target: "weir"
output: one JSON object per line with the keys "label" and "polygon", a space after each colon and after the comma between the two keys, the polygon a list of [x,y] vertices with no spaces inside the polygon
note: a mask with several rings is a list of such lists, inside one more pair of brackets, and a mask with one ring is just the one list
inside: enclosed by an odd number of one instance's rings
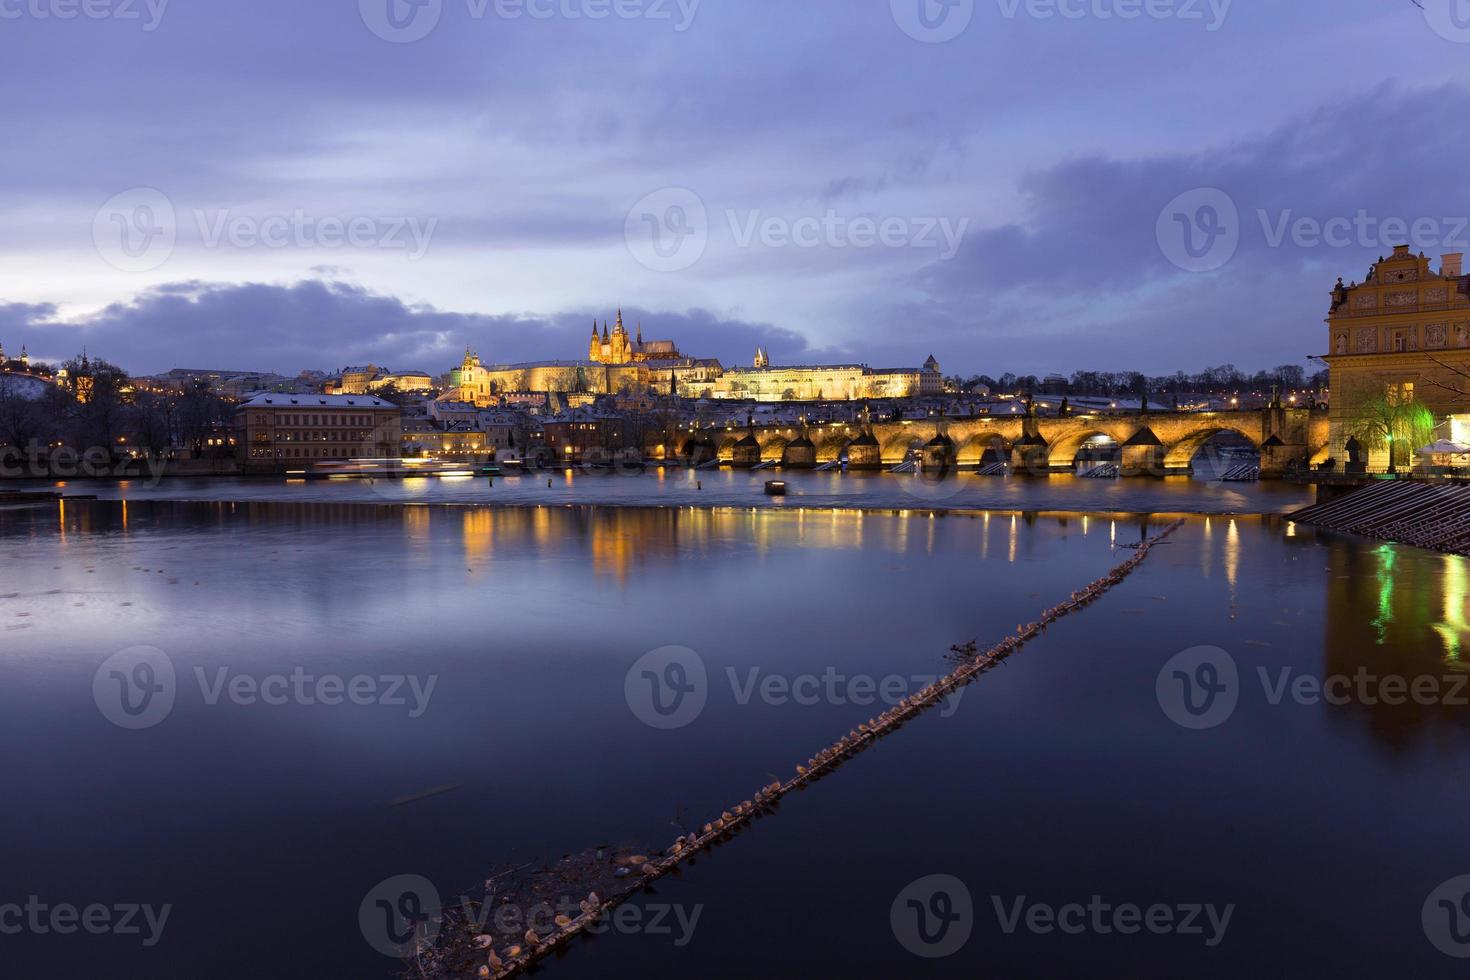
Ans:
{"label": "weir", "polygon": [[581,904],[581,915],[558,923],[558,930],[544,938],[528,932],[525,942],[497,950],[489,936],[476,936],[466,940],[474,948],[463,952],[486,957],[478,975],[489,978],[515,977],[571,942],[646,887],[669,874],[685,862],[747,826],[758,815],[769,814],[783,797],[829,774],[877,742],[940,703],[942,699],[1008,659],[1055,622],[1088,606],[1119,584],[1147,558],[1152,548],[1178,530],[1185,522],[1180,519],[1138,546],[1135,553],[1105,576],[1072,593],[1068,599],[1043,611],[1038,620],[1017,626],[1014,634],[982,653],[974,653],[974,644],[954,649],[964,660],[955,670],[881,714],[861,724],[796,767],[792,778],[763,785],[750,796],[703,825],[698,833],[680,836],[661,854],[636,869],[632,886],[605,899],[592,892]]}

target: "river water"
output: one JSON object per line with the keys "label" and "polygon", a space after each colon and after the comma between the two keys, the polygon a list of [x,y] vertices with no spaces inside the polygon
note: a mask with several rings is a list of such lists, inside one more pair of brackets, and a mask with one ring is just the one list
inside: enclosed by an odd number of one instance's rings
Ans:
{"label": "river water", "polygon": [[[475,890],[490,871],[621,840],[656,849],[740,800],[882,708],[865,702],[872,690],[909,691],[946,669],[951,644],[994,640],[1120,562],[1160,520],[1118,513],[893,514],[780,506],[752,509],[398,507],[356,484],[238,485],[239,503],[166,502],[124,489],[119,500],[0,509],[4,840],[0,902],[171,907],[156,944],[134,935],[0,935],[5,976],[385,977],[403,968],[374,949],[358,915],[366,895],[395,875],[421,875],[446,903]],[[580,944],[545,968],[543,976],[1196,976],[1462,976],[1464,964],[1437,951],[1420,914],[1437,885],[1470,871],[1470,712],[1454,698],[1470,667],[1470,567],[1461,559],[1331,535],[1264,515],[1193,517],[1122,585],[947,704],[917,720],[634,903],[628,927]],[[1093,901],[1231,910],[1224,931],[1122,935],[1090,926],[1079,935],[1007,927],[1012,911]],[[640,663],[668,647],[704,673],[699,709],[671,721],[640,698]],[[1422,704],[1383,704],[1374,685],[1331,703],[1299,693],[1314,681],[1359,675],[1432,679],[1439,694]],[[914,887],[925,910],[952,910],[969,939],[939,960],[903,919]],[[1176,676],[1199,679],[1198,656],[1239,678],[1204,715]],[[363,679],[360,705],[315,686],[275,699],[293,677]],[[1158,510],[1186,510],[1170,485],[1128,481],[1096,492],[1152,495]],[[681,492],[751,504],[753,481],[744,475]],[[145,681],[171,690],[144,704],[126,693]],[[951,877],[943,907],[924,891],[932,875]],[[801,491],[830,503],[821,474],[809,474]],[[473,494],[437,483],[423,494]]]}
{"label": "river water", "polygon": [[[652,470],[629,473],[569,469],[490,479],[459,477],[367,481],[351,479],[306,482],[281,478],[170,478],[165,480],[38,482],[5,484],[18,489],[53,489],[114,499],[376,503],[545,506],[577,505],[691,507],[741,507],[758,506],[824,508],[1051,510],[1106,512],[1285,513],[1313,503],[1312,488],[1274,481],[1246,484],[1187,477],[1098,480],[1065,475],[1045,477],[983,477],[968,471],[939,480],[924,475],[827,471]],[[767,497],[764,484],[773,480],[787,483],[788,497]]]}

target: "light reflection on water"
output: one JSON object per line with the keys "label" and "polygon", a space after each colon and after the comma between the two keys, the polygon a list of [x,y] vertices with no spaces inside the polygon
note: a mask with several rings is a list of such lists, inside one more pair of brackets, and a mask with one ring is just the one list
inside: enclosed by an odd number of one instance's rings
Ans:
{"label": "light reflection on water", "polygon": [[[612,839],[665,841],[676,823],[712,812],[867,716],[852,705],[742,704],[723,686],[694,725],[673,734],[644,727],[623,702],[623,674],[644,652],[675,643],[697,649],[718,681],[730,672],[935,674],[950,644],[989,640],[1113,566],[1162,518],[1025,512],[947,516],[783,509],[482,508],[291,503],[163,504],[134,501],[0,511],[6,682],[0,690],[0,730],[11,802],[0,813],[9,888],[76,899],[173,901],[169,940],[150,952],[83,939],[71,947],[18,940],[5,951],[20,975],[69,975],[105,958],[109,976],[279,976],[284,961],[305,976],[394,976],[355,933],[356,902],[379,879],[410,870],[455,893],[503,861],[536,859]],[[938,975],[972,975],[977,956],[1005,974],[1072,975],[1123,961],[1149,975],[1317,972],[1437,975],[1415,930],[1422,895],[1468,863],[1459,826],[1470,801],[1470,732],[1464,707],[1375,704],[1270,706],[1257,690],[1219,731],[1189,733],[1170,724],[1155,703],[1155,674],[1173,653],[1206,643],[1229,650],[1246,678],[1288,667],[1298,674],[1461,672],[1469,601],[1465,560],[1319,533],[1266,517],[1195,518],[1122,587],[971,689],[955,717],[918,722],[660,890],[665,898],[707,905],[695,942],[677,954],[648,937],[600,938],[549,969],[568,976],[783,975],[906,975],[918,969],[887,933],[888,903],[907,880],[940,870],[969,880],[983,906],[989,894],[1238,902],[1233,937],[1202,966],[1196,948],[1008,938],[989,924],[966,956],[922,967]],[[105,723],[90,700],[91,673],[106,655],[139,643],[167,650],[185,679],[196,669],[426,673],[440,677],[433,709],[417,720],[369,709],[208,707],[194,691],[159,728],[126,733]],[[786,939],[779,923],[811,920],[811,902],[843,896],[837,943]],[[1300,922],[1329,921],[1372,944],[1320,943]],[[430,786],[458,790],[399,809],[385,805]]]}
{"label": "light reflection on water", "polygon": [[[800,507],[1035,510],[1042,511],[1242,513],[1284,513],[1313,503],[1311,488],[1271,481],[1254,484],[1227,483],[1187,477],[1092,480],[1070,476],[989,478],[969,474],[938,481],[926,476],[866,472],[746,471],[728,470],[694,471],[654,469],[630,474],[566,470],[482,479],[335,480],[306,482],[272,478],[177,478],[158,482],[89,483],[73,481],[69,491],[136,500],[373,502],[537,506],[571,505],[795,508]],[[766,497],[763,484],[776,476],[788,483],[788,497]],[[16,483],[15,487],[40,488],[56,484]]]}

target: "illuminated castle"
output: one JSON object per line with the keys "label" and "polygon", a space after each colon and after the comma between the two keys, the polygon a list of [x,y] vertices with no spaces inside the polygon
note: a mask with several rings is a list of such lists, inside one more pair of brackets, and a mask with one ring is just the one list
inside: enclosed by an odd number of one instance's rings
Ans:
{"label": "illuminated castle", "polygon": [[601,364],[620,365],[682,360],[683,356],[673,341],[643,341],[641,324],[638,325],[636,338],[631,338],[625,328],[622,314],[619,308],[615,326],[610,334],[605,320],[600,335],[594,319],[588,357],[591,362]]}

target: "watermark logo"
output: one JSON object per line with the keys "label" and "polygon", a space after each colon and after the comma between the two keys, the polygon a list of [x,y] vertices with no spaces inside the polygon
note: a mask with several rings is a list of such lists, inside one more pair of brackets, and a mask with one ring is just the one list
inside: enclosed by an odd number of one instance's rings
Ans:
{"label": "watermark logo", "polygon": [[1422,910],[1422,923],[1426,936],[1438,950],[1448,956],[1461,959],[1470,958],[1470,875],[1462,875],[1444,882],[1427,897]]}
{"label": "watermark logo", "polygon": [[360,904],[358,918],[361,933],[372,948],[386,956],[403,958],[432,947],[438,936],[441,925],[441,903],[439,893],[431,881],[419,875],[400,875],[382,881],[367,893]]}
{"label": "watermark logo", "polygon": [[92,230],[94,246],[104,261],[123,272],[134,273],[148,272],[163,265],[173,253],[177,237],[177,216],[171,200],[158,189],[141,187],[124,191],[111,198],[95,213]]}
{"label": "watermark logo", "polygon": [[1229,653],[1217,647],[1199,646],[1182,652],[1170,659],[1160,671],[1156,680],[1156,695],[1159,705],[1169,719],[1184,728],[1195,730],[1212,729],[1225,723],[1234,714],[1240,698],[1240,683],[1237,665]]}
{"label": "watermark logo", "polygon": [[707,670],[702,658],[694,650],[680,646],[668,646],[653,651],[638,659],[626,674],[624,692],[627,703],[636,717],[651,727],[662,730],[679,729],[693,723],[703,711],[708,698],[709,688]]}
{"label": "watermark logo", "polygon": [[1457,43],[1470,43],[1470,0],[1418,0],[1427,22],[1436,33],[1447,40]]}
{"label": "watermark logo", "polygon": [[1156,223],[1156,240],[1162,252],[1169,261],[1181,269],[1192,272],[1204,272],[1216,270],[1227,264],[1235,255],[1241,240],[1241,228],[1239,212],[1234,200],[1224,191],[1217,188],[1198,188],[1181,194],[1168,203],[1160,213]]}
{"label": "watermark logo", "polygon": [[937,959],[952,955],[964,947],[969,940],[975,921],[973,901],[965,883],[952,875],[936,874],[916,880],[903,889],[895,899],[890,910],[890,925],[897,940],[907,950],[917,956],[929,959]]}
{"label": "watermark logo", "polygon": [[437,26],[442,15],[443,0],[358,0],[361,18],[366,27],[376,36],[391,43],[412,43],[427,37]]}
{"label": "watermark logo", "polygon": [[70,21],[82,17],[89,20],[137,21],[141,23],[143,31],[150,33],[156,30],[162,21],[170,0],[0,0],[0,21],[25,19]]}
{"label": "watermark logo", "polygon": [[698,194],[686,188],[665,188],[644,196],[630,209],[625,219],[625,242],[635,261],[652,271],[668,273],[688,270],[704,256],[709,240],[709,221],[707,209]]}
{"label": "watermark logo", "polygon": [[891,13],[895,22],[904,33],[914,40],[924,43],[942,43],[950,41],[963,34],[973,19],[975,0],[890,0]]}
{"label": "watermark logo", "polygon": [[140,730],[154,727],[166,719],[172,710],[177,692],[176,676],[172,660],[161,650],[153,647],[139,646],[126,649],[111,656],[95,672],[92,685],[94,701],[102,715],[116,726],[130,730]]}

